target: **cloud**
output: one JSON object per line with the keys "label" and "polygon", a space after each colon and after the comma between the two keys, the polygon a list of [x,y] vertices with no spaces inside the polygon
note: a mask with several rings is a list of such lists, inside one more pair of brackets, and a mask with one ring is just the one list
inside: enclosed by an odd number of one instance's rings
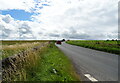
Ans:
{"label": "cloud", "polygon": [[60,35],[59,34],[49,33],[48,36],[55,37],[60,37]]}
{"label": "cloud", "polygon": [[[115,35],[119,33],[115,32],[117,33],[113,33],[113,31],[118,31],[118,15],[117,17],[118,11],[118,1],[108,0],[103,1],[97,0],[91,0],[93,1],[85,0],[52,0],[51,5],[50,7],[47,7],[37,12],[41,12],[41,14],[39,15],[33,16],[34,20],[35,18],[37,22],[41,22],[40,28],[41,27],[43,27],[49,31],[48,33],[51,32],[53,32],[51,36],[53,36],[57,34],[52,31],[56,30],[62,39],[63,36],[64,37],[70,38],[89,39],[103,39],[116,38],[119,36]],[[75,30],[77,30],[77,34],[75,31],[74,33],[70,32],[74,29]]]}
{"label": "cloud", "polygon": [[19,39],[35,39],[35,38],[31,30],[31,27],[26,23],[28,22],[24,22],[19,24],[20,28],[19,26],[19,32],[18,30],[19,34]]}
{"label": "cloud", "polygon": [[7,16],[4,15],[0,15],[0,30],[1,34],[0,35],[2,38],[3,39],[12,39],[17,35],[15,29],[16,31],[16,23],[14,23],[14,19],[11,17],[9,16],[11,15],[5,15]]}
{"label": "cloud", "polygon": [[0,15],[0,26],[1,32],[0,37],[1,35],[2,39],[35,39],[35,35],[34,37],[32,30],[31,32],[31,28],[27,22],[28,21],[19,21],[15,20],[9,15]]}
{"label": "cloud", "polygon": [[1,33],[3,34],[0,34],[0,36],[4,38],[8,38],[9,33],[10,35],[11,30],[10,29],[6,29],[5,26],[0,25],[1,30],[2,29]]}
{"label": "cloud", "polygon": [[6,16],[2,18],[3,21],[7,23],[10,23],[11,20],[13,20],[10,15],[6,15]]}
{"label": "cloud", "polygon": [[105,1],[99,0],[54,0],[29,0],[15,0],[16,4],[13,5],[12,1],[9,3],[5,1],[7,0],[1,0],[1,3],[3,3],[0,7],[0,9],[4,10],[9,9],[22,9],[29,12],[34,12],[34,15],[31,16],[31,20],[33,21],[23,21],[15,20],[9,15],[1,15],[1,23],[6,29],[10,29],[10,32],[17,30],[19,33],[16,37],[19,35],[21,39],[30,39],[28,38],[37,39],[59,39],[63,38],[72,39],[116,39],[118,36],[118,11],[118,0],[103,0]]}

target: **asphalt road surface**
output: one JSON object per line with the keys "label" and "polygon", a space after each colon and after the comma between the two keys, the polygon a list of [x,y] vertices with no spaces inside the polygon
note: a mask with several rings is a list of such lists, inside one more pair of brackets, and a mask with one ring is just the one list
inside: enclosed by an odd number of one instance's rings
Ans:
{"label": "asphalt road surface", "polygon": [[58,44],[56,45],[59,49],[63,51],[66,56],[68,56],[73,63],[76,70],[79,75],[80,73],[81,78],[84,78],[81,80],[84,81],[88,80],[83,77],[85,77],[92,81],[118,81],[118,55],[108,53],[94,50],[82,47],[71,45],[67,44],[63,42],[62,45],[58,45]]}

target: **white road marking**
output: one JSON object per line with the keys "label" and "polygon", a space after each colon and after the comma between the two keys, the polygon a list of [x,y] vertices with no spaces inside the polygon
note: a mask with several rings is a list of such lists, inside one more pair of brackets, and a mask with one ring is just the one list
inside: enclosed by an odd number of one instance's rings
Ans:
{"label": "white road marking", "polygon": [[93,82],[97,82],[98,80],[93,77],[89,74],[84,74],[87,78]]}

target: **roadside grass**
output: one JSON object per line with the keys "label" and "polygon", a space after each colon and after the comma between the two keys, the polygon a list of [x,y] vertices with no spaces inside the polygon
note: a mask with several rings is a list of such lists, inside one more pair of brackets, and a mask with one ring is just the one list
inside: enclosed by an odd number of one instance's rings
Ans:
{"label": "roadside grass", "polygon": [[71,63],[67,57],[53,44],[55,43],[53,43],[51,44],[47,47],[41,50],[40,54],[39,52],[40,60],[39,59],[38,64],[35,66],[30,68],[26,68],[28,69],[27,73],[28,71],[27,75],[28,74],[27,80],[32,81],[80,81],[79,77],[74,70],[74,69]]}
{"label": "roadside grass", "polygon": [[110,41],[102,40],[72,40],[70,41],[66,41],[66,43],[74,45],[81,46],[86,48],[90,48],[93,49],[107,52],[120,55],[120,41],[117,41],[113,40],[115,41],[109,40]]}

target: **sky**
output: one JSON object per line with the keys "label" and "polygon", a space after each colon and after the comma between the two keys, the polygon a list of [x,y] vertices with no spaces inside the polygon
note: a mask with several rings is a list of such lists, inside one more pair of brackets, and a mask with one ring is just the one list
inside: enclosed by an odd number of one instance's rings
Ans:
{"label": "sky", "polygon": [[56,40],[65,38],[66,39],[72,39],[99,40],[114,39],[118,39],[118,4],[119,0],[11,0],[9,3],[8,0],[0,0],[0,35],[0,39],[19,40],[19,39],[24,40],[28,39],[39,40]]}

